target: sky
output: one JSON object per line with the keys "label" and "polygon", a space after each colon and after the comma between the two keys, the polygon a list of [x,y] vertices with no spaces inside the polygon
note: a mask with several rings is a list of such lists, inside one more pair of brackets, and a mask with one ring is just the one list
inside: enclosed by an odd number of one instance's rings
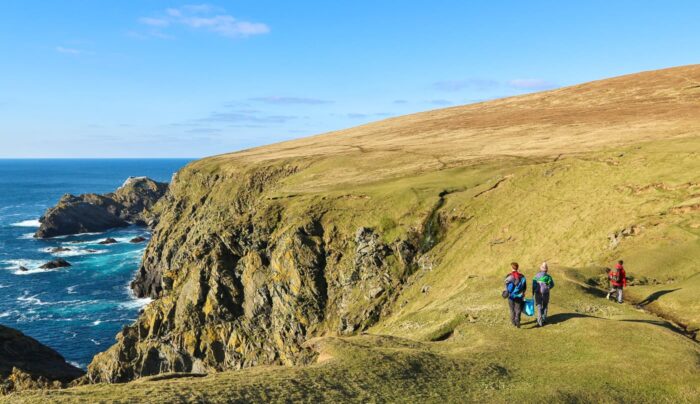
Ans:
{"label": "sky", "polygon": [[0,158],[203,157],[354,126],[394,116],[555,88],[618,75],[700,62],[700,1],[542,1],[384,0],[306,1],[238,0],[203,3],[153,0],[75,1],[3,0],[0,4]]}

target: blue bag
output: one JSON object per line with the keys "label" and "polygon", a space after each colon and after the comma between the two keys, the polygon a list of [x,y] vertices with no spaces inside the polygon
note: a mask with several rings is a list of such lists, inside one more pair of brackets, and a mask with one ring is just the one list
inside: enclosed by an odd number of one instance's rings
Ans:
{"label": "blue bag", "polygon": [[532,299],[525,299],[524,304],[524,313],[528,316],[533,316],[534,314],[534,300]]}

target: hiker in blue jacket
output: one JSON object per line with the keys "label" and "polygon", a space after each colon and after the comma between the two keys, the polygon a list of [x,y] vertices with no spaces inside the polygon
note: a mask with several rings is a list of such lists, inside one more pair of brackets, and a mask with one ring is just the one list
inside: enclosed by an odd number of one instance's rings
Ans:
{"label": "hiker in blue jacket", "polygon": [[542,327],[546,321],[549,299],[550,295],[550,291],[554,286],[554,280],[548,273],[548,266],[546,262],[543,262],[538,273],[534,276],[532,286],[532,292],[537,310],[537,326]]}
{"label": "hiker in blue jacket", "polygon": [[525,276],[519,272],[519,265],[515,262],[511,262],[511,268],[512,270],[505,279],[505,285],[504,298],[507,294],[510,313],[510,317],[512,324],[518,328],[520,328],[521,313],[522,313],[524,305],[524,295],[527,288],[527,284]]}

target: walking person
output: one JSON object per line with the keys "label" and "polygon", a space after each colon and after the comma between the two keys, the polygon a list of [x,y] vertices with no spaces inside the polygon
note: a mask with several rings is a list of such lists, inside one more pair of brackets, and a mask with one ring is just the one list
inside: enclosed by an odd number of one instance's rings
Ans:
{"label": "walking person", "polygon": [[554,286],[554,280],[548,273],[548,264],[544,261],[540,267],[540,271],[533,277],[532,292],[537,311],[537,323],[539,327],[542,327],[546,321],[548,306],[550,295],[550,291]]}
{"label": "walking person", "polygon": [[511,262],[511,272],[505,277],[505,290],[503,294],[508,297],[508,301],[510,313],[510,317],[512,324],[520,329],[521,315],[524,305],[524,295],[527,288],[527,285],[525,276],[519,272],[519,265],[515,262]]}
{"label": "walking person", "polygon": [[610,300],[611,294],[614,298],[616,297],[618,303],[623,303],[623,289],[626,285],[627,280],[623,260],[619,260],[616,266],[614,271],[610,271],[608,274],[608,278],[611,286],[606,298]]}

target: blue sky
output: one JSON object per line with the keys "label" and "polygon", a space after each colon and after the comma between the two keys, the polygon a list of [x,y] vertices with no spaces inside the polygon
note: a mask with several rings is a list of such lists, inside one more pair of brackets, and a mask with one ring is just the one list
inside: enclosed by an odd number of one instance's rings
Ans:
{"label": "blue sky", "polygon": [[633,72],[696,63],[700,61],[700,2],[692,1],[481,1],[298,1],[244,0],[195,3],[154,0],[128,1],[59,1],[8,0],[0,3],[0,157],[200,157],[353,126],[397,115],[552,88]]}

